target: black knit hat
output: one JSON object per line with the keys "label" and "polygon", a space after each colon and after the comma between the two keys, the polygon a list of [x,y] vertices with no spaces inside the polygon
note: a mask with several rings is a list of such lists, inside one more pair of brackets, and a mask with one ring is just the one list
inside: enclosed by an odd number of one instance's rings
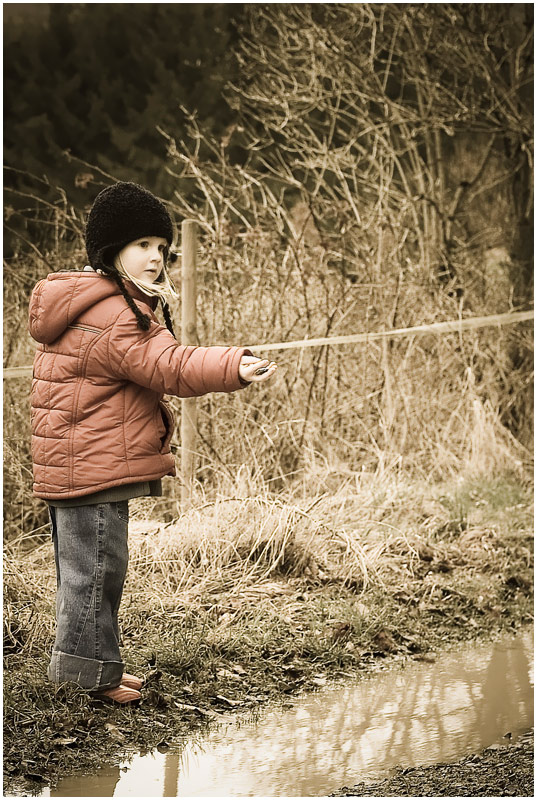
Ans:
{"label": "black knit hat", "polygon": [[[122,278],[113,263],[116,255],[129,243],[146,236],[156,236],[166,239],[168,246],[164,255],[166,260],[169,248],[173,241],[173,225],[170,216],[162,202],[142,186],[131,182],[119,182],[102,190],[97,196],[89,213],[85,233],[86,248],[90,264],[95,269],[101,270],[117,283],[126,301],[138,320],[139,326],[144,330],[148,330],[150,323],[149,317],[142,313],[126,289]],[[166,323],[169,329],[173,333],[167,305],[163,301]]]}
{"label": "black knit hat", "polygon": [[165,207],[153,194],[141,186],[131,182],[119,182],[102,190],[95,199],[86,224],[85,239],[89,262],[94,268],[111,267],[115,256],[122,248],[131,242],[144,236],[157,236],[166,239],[170,247],[173,240],[173,226],[170,216]]}

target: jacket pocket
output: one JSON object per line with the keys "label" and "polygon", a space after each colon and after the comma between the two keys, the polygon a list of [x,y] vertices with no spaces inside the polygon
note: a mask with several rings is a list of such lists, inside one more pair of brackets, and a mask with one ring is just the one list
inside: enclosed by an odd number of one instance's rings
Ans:
{"label": "jacket pocket", "polygon": [[102,333],[103,329],[81,324],[73,324],[73,325],[66,326],[70,329],[75,329],[82,330],[88,332],[98,333]]}
{"label": "jacket pocket", "polygon": [[175,418],[170,408],[164,401],[160,401],[158,408],[161,414],[166,430],[164,437],[161,440],[161,452],[167,451],[175,428]]}

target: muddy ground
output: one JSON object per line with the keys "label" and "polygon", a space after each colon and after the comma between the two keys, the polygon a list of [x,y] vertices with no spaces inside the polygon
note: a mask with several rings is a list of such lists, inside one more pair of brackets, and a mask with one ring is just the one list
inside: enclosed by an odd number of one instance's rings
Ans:
{"label": "muddy ground", "polygon": [[[173,675],[173,666],[167,662],[162,669],[149,666],[143,700],[138,707],[124,708],[89,700],[84,692],[72,687],[54,688],[41,681],[42,693],[40,697],[30,688],[35,706],[30,714],[17,716],[22,726],[5,740],[5,790],[17,796],[31,795],[47,784],[54,786],[60,778],[73,773],[94,773],[99,763],[118,764],[133,747],[145,753],[156,747],[167,747],[184,737],[209,726],[223,712],[240,713],[304,690],[314,690],[323,676],[337,679],[340,672],[348,675],[352,661],[345,656],[353,652],[342,643],[328,668],[325,660],[312,663],[295,655],[282,662],[282,653],[267,659],[264,669],[257,659],[245,671],[236,661],[220,661],[211,678],[185,683],[180,675]],[[342,789],[338,794],[345,796],[534,796],[527,793],[532,770],[532,741],[464,759],[457,764],[404,770],[379,784]],[[354,668],[370,674],[405,660],[426,657],[427,646],[420,648],[420,653],[402,652],[408,646],[400,641],[396,652],[391,653],[378,649],[363,653],[359,662],[354,661]],[[434,638],[436,656],[443,645],[459,646],[470,630],[438,627]],[[530,609],[524,604],[511,606],[508,625],[502,626],[503,631],[517,632],[520,620],[529,621]],[[495,626],[483,630],[474,642],[495,637]],[[384,637],[377,635],[375,648],[382,646]]]}
{"label": "muddy ground", "polygon": [[[410,507],[405,496],[387,500],[379,511],[387,537],[363,579],[343,576],[339,551],[316,570],[302,567],[310,545],[303,552],[292,539],[289,559],[279,559],[264,577],[240,585],[224,578],[196,594],[176,595],[167,606],[158,597],[160,576],[147,585],[147,598],[154,592],[157,600],[137,601],[137,573],[131,569],[133,592],[123,604],[123,653],[128,671],[146,677],[142,700],[137,707],[110,706],[94,700],[78,687],[53,685],[45,678],[53,632],[54,594],[50,588],[55,578],[48,544],[38,553],[10,553],[12,576],[4,570],[5,598],[4,685],[4,785],[6,793],[25,796],[76,772],[93,773],[99,764],[118,764],[127,753],[170,744],[209,724],[223,711],[241,713],[353,673],[368,674],[397,660],[419,658],[465,642],[495,639],[500,633],[515,632],[533,622],[533,573],[532,492],[516,483],[468,486],[433,503],[426,496],[419,502],[412,487]],[[330,497],[316,507],[316,524],[331,525],[336,514]],[[483,755],[483,764],[525,756],[525,749]],[[426,782],[436,767],[401,774],[402,781]],[[349,529],[356,527],[363,501],[358,497],[348,516]],[[347,541],[344,528],[329,541]],[[406,796],[419,795],[417,782]],[[444,774],[456,776],[452,765]],[[322,534],[315,528],[316,542]]]}
{"label": "muddy ground", "polygon": [[513,744],[489,747],[479,753],[471,755],[453,763],[411,768],[401,769],[382,781],[370,784],[358,783],[351,787],[345,787],[329,796],[360,797],[364,796],[387,797],[395,796],[400,797],[438,796],[471,797],[477,796],[492,797],[514,796],[519,797],[534,797],[534,734],[533,730],[518,738]]}

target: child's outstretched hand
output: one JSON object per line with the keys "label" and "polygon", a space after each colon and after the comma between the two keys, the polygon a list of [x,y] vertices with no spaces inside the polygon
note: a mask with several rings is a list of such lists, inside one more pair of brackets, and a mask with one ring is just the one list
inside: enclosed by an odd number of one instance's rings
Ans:
{"label": "child's outstretched hand", "polygon": [[[261,359],[251,356],[242,356],[239,368],[239,376],[243,381],[254,382],[263,382],[272,377],[277,368],[276,364],[266,359]],[[263,370],[262,374],[256,374],[259,370]]]}

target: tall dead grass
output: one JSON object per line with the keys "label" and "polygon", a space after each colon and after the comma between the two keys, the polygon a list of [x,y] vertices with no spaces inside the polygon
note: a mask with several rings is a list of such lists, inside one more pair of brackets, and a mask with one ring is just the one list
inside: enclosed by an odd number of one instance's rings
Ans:
{"label": "tall dead grass", "polygon": [[[266,386],[255,386],[231,395],[208,395],[198,400],[198,443],[194,505],[232,497],[272,496],[278,492],[308,494],[308,490],[335,491],[354,481],[357,472],[439,479],[461,475],[498,474],[506,470],[524,474],[531,463],[531,453],[504,423],[506,409],[518,405],[518,413],[532,415],[527,406],[531,380],[529,355],[517,371],[507,369],[509,348],[531,349],[531,332],[522,325],[441,337],[416,337],[392,344],[386,349],[376,345],[283,351],[277,358],[280,366],[276,379]],[[43,529],[48,520],[44,504],[32,497],[28,378],[7,382],[4,394],[4,464],[5,536],[13,538]],[[244,333],[225,331],[225,325],[212,327],[199,339],[205,344],[229,342],[247,344],[265,337],[267,341],[285,337],[281,328],[271,332],[255,325],[252,315],[243,313]],[[166,482],[166,501],[155,502],[154,515],[170,520],[180,515],[180,478]],[[340,307],[346,322],[332,332],[346,333],[364,328],[352,303]],[[200,304],[201,321],[207,325],[216,298],[205,285]],[[17,363],[32,363],[33,344],[26,333],[20,337]],[[339,278],[331,275],[332,301],[336,306]],[[179,399],[171,399],[178,421],[182,412]],[[286,338],[299,338],[305,332],[294,327]],[[310,303],[315,306],[315,285],[311,277]],[[181,446],[176,433],[172,445],[179,456]],[[295,299],[288,289],[288,314]],[[248,308],[248,293],[245,289],[243,306]],[[325,333],[320,323],[314,327],[317,333]],[[421,317],[433,319],[432,309]],[[262,347],[254,351],[263,356]]]}
{"label": "tall dead grass", "polygon": [[[523,474],[531,464],[532,424],[532,330],[525,324],[436,336],[427,336],[360,345],[302,348],[275,354],[280,367],[274,381],[231,394],[210,394],[199,399],[195,503],[211,502],[221,497],[242,497],[298,491],[315,480],[328,491],[336,491],[358,472],[437,478],[511,470]],[[190,207],[178,199],[174,210],[178,217],[188,212],[200,225],[198,320],[198,343],[256,345],[254,352],[263,357],[263,343],[380,330],[510,309],[509,296],[491,298],[479,291],[475,276],[487,261],[484,254],[475,253],[476,263],[459,263],[457,273],[465,281],[463,297],[433,279],[411,257],[405,258],[404,243],[382,229],[378,246],[386,256],[382,272],[379,260],[369,256],[351,272],[338,261],[345,254],[324,248],[305,207],[288,208],[279,200],[259,196],[225,163],[218,166],[213,191],[222,193],[223,176],[249,207],[249,215],[232,223],[233,214],[224,202],[211,210]],[[5,535],[9,539],[41,530],[48,520],[44,504],[32,498],[28,379],[7,381],[4,395],[5,499]],[[34,347],[26,329],[28,299],[33,283],[53,269],[82,267],[85,257],[81,241],[58,239],[52,250],[12,258],[5,269],[4,366],[31,364]],[[169,521],[180,515],[180,479],[167,482],[166,499],[154,511]],[[210,195],[209,172],[201,172],[195,180]],[[171,400],[179,420],[181,409],[179,398]],[[177,434],[171,445],[179,456],[180,444]],[[505,282],[509,271],[498,263]],[[179,318],[180,300],[172,311]],[[183,156],[189,168],[196,166]]]}
{"label": "tall dead grass", "polygon": [[[308,496],[271,497],[266,494],[239,498],[221,498],[193,506],[169,523],[159,522],[147,515],[149,500],[133,501],[129,538],[130,562],[122,609],[127,621],[132,611],[149,614],[165,612],[182,614],[185,608],[205,607],[209,598],[226,596],[232,614],[258,596],[273,596],[290,591],[315,591],[327,586],[348,590],[365,604],[375,592],[400,593],[414,602],[423,602],[449,584],[454,570],[464,570],[465,580],[477,583],[481,596],[487,597],[486,581],[493,574],[508,576],[514,567],[513,558],[526,560],[523,552],[511,552],[510,537],[522,524],[525,530],[531,523],[527,491],[512,478],[493,482],[460,480],[439,486],[386,474],[350,473],[346,484],[337,491],[310,493],[322,485],[310,482]],[[55,585],[54,562],[51,540],[27,537],[6,544],[4,568],[4,644],[6,653],[40,655],[52,645]],[[490,573],[484,584],[479,577]]]}

